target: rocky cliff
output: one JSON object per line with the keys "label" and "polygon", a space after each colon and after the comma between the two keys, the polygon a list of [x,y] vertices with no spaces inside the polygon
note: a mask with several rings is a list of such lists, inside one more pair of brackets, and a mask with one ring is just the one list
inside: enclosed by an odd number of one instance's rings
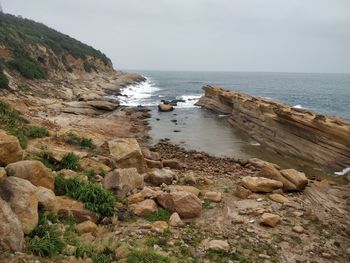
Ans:
{"label": "rocky cliff", "polygon": [[196,104],[214,111],[231,115],[228,120],[233,126],[237,127],[246,132],[253,138],[265,146],[282,155],[290,156],[313,162],[334,169],[341,169],[350,165],[350,121],[337,117],[325,116],[308,110],[293,108],[285,104],[270,100],[255,97],[239,92],[225,90],[217,87],[209,86],[202,87],[206,94]]}

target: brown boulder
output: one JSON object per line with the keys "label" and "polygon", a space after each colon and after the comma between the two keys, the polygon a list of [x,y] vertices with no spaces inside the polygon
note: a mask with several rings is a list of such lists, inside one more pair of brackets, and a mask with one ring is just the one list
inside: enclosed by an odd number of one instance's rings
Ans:
{"label": "brown boulder", "polygon": [[33,160],[25,160],[21,161],[7,165],[5,169],[6,169],[8,176],[13,176],[21,178],[30,181],[33,185],[37,186],[41,186],[53,190],[54,188],[54,178],[52,172],[39,161]]}
{"label": "brown boulder", "polygon": [[253,192],[249,190],[244,187],[239,185],[236,187],[235,193],[235,197],[236,196],[240,198],[245,199],[249,197],[252,193]]}
{"label": "brown boulder", "polygon": [[196,196],[198,196],[200,194],[200,190],[197,188],[192,186],[178,185],[172,185],[168,187],[171,192],[178,191],[182,191],[191,193],[195,195]]}
{"label": "brown boulder", "polygon": [[172,182],[175,176],[175,173],[172,171],[168,169],[153,169],[151,172],[147,173],[145,177],[145,181],[150,183],[155,186],[159,186],[163,184],[163,183],[168,185],[172,184]]}
{"label": "brown boulder", "polygon": [[164,104],[162,103],[158,105],[158,110],[162,112],[166,112],[173,111],[174,109],[174,107],[173,106],[169,104]]}
{"label": "brown boulder", "polygon": [[163,163],[160,161],[156,161],[148,159],[145,159],[147,166],[147,167],[153,169],[151,168],[155,168],[162,169],[163,167]]}
{"label": "brown boulder", "polygon": [[269,213],[265,213],[261,216],[261,220],[260,223],[267,226],[274,227],[279,223],[281,219],[279,215]]}
{"label": "brown boulder", "polygon": [[38,200],[36,195],[37,189],[35,186],[28,181],[17,177],[8,177],[0,183],[0,194],[1,198],[5,200],[10,205],[12,210],[16,215],[21,223],[22,229],[25,234],[29,234],[36,226],[38,222]]}
{"label": "brown boulder", "polygon": [[137,216],[144,216],[155,212],[158,210],[157,205],[155,201],[150,199],[148,199],[141,202],[134,204],[130,205],[130,207]]}
{"label": "brown boulder", "polygon": [[54,212],[58,214],[58,215],[67,216],[73,216],[77,222],[78,223],[80,223],[89,220],[95,223],[99,220],[96,214],[91,211],[84,208],[84,204],[80,202],[65,196],[57,196],[56,199],[56,204],[54,210]]}
{"label": "brown boulder", "polygon": [[141,150],[144,157],[144,158],[155,161],[160,161],[161,159],[160,153],[151,151],[147,148],[142,148]]}
{"label": "brown boulder", "polygon": [[272,164],[267,163],[260,169],[262,170],[258,172],[256,176],[258,177],[262,177],[274,180],[279,181],[283,183],[283,190],[286,191],[296,190],[296,186],[290,181],[284,177],[282,175],[278,169]]}
{"label": "brown boulder", "polygon": [[138,193],[137,193],[128,197],[127,200],[128,200],[128,204],[132,204],[140,202],[144,200],[145,199],[144,195],[140,192]]}
{"label": "brown boulder", "polygon": [[16,215],[12,210],[9,204],[0,198],[0,252],[10,251],[13,252],[17,252],[22,250],[24,241],[24,234],[22,230],[22,226],[21,223]]}
{"label": "brown boulder", "polygon": [[181,219],[178,213],[176,213],[176,212],[172,214],[169,220],[169,225],[173,227],[179,227],[184,226],[184,222]]}
{"label": "brown boulder", "polygon": [[144,180],[142,175],[140,175],[136,169],[137,168],[129,168],[127,169],[118,169],[114,170],[106,175],[102,182],[103,186],[108,190],[114,191],[117,195],[121,197],[125,197],[130,191],[143,188],[144,184]]}
{"label": "brown boulder", "polygon": [[108,147],[111,155],[114,159],[118,168],[136,168],[140,174],[146,172],[146,163],[142,154],[139,144],[135,138],[118,138],[108,142]]}
{"label": "brown boulder", "polygon": [[208,191],[209,192],[205,192],[203,199],[206,200],[207,200],[215,202],[221,202],[222,198],[222,194],[220,192]]}
{"label": "brown boulder", "polygon": [[3,181],[7,176],[6,170],[2,167],[0,167],[0,183],[2,179]]}
{"label": "brown boulder", "polygon": [[257,177],[245,176],[242,180],[242,184],[247,188],[253,192],[264,192],[268,193],[283,187],[283,183],[279,181],[274,180],[261,177]]}
{"label": "brown boulder", "polygon": [[295,185],[297,190],[301,191],[304,190],[308,183],[308,180],[304,173],[298,171],[294,169],[284,169],[286,170],[281,170],[281,173],[284,177]]}
{"label": "brown boulder", "polygon": [[96,232],[98,228],[96,224],[93,222],[88,220],[86,221],[85,221],[76,225],[76,229],[79,234],[90,233],[94,233]]}
{"label": "brown boulder", "polygon": [[163,167],[167,167],[171,169],[181,170],[183,168],[182,165],[179,160],[175,159],[167,159],[169,160],[165,160],[161,161],[163,162]]}
{"label": "brown boulder", "polygon": [[40,187],[37,187],[36,195],[40,206],[41,205],[44,209],[49,211],[53,211],[56,204],[56,197],[53,191],[49,189],[39,186]]}
{"label": "brown boulder", "polygon": [[22,160],[23,156],[23,151],[20,145],[18,140],[15,136],[9,135],[4,131],[0,129],[0,164],[5,165]]}
{"label": "brown boulder", "polygon": [[199,216],[201,212],[202,208],[202,204],[200,199],[196,196],[194,194],[182,191],[176,191],[178,192],[165,193],[157,197],[157,202],[164,208],[172,212],[176,212],[183,218],[193,218]]}

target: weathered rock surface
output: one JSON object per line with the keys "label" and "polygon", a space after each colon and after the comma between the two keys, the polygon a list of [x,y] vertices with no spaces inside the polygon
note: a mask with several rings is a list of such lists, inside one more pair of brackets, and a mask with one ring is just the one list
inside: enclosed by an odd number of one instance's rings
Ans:
{"label": "weathered rock surface", "polygon": [[281,170],[281,174],[288,180],[296,186],[296,190],[300,190],[298,191],[304,190],[308,183],[308,180],[304,173],[297,171],[293,169],[284,169],[286,170]]}
{"label": "weathered rock surface", "polygon": [[41,205],[44,209],[49,211],[53,211],[56,204],[56,197],[53,191],[44,187],[39,186],[40,187],[37,187],[36,195],[40,206]]}
{"label": "weathered rock surface", "polygon": [[12,210],[9,204],[0,198],[0,252],[10,251],[13,252],[21,251],[23,247],[24,239],[24,234],[22,230],[22,226],[21,223],[16,215]]}
{"label": "weathered rock surface", "polygon": [[106,175],[102,182],[103,186],[108,190],[111,190],[115,192],[118,196],[125,197],[127,193],[135,189],[139,189],[143,188],[144,184],[144,180],[142,175],[140,175],[136,169],[137,168],[130,168],[126,169],[116,169]]}
{"label": "weathered rock surface", "polygon": [[151,199],[148,199],[141,202],[134,204],[130,205],[130,207],[134,212],[137,216],[144,216],[152,213],[157,211],[158,210],[157,205],[155,201]]}
{"label": "weathered rock surface", "polygon": [[56,204],[53,212],[57,213],[58,215],[67,216],[73,216],[77,222],[78,223],[80,223],[89,220],[95,223],[99,220],[96,214],[84,208],[84,204],[71,198],[64,196],[57,196],[56,199]]}
{"label": "weathered rock surface", "polygon": [[202,87],[206,94],[197,102],[197,106],[202,106],[220,113],[230,114],[228,121],[233,125],[243,130],[252,136],[255,140],[281,154],[298,158],[336,169],[342,169],[350,163],[350,121],[337,117],[324,116],[308,110],[293,108],[285,104],[270,100],[254,97],[238,92],[225,90],[217,87],[209,86]]}
{"label": "weathered rock surface", "polygon": [[76,225],[76,229],[79,234],[90,233],[94,233],[96,232],[98,228],[96,224],[93,222],[88,220],[86,221],[85,221]]}
{"label": "weathered rock surface", "polygon": [[206,200],[212,201],[215,202],[220,202],[222,198],[222,194],[220,192],[208,191],[206,192],[205,193],[203,199]]}
{"label": "weathered rock surface", "polygon": [[118,138],[113,140],[108,141],[108,145],[109,149],[111,155],[114,159],[118,168],[136,168],[140,174],[146,172],[146,164],[139,145],[135,138]]}
{"label": "weathered rock surface", "polygon": [[199,198],[194,195],[194,194],[182,191],[176,191],[178,192],[165,193],[157,197],[157,202],[163,207],[168,210],[172,212],[176,212],[183,218],[193,218],[199,216],[201,212],[202,208],[202,204]]}
{"label": "weathered rock surface", "polygon": [[281,219],[279,215],[269,213],[264,213],[261,217],[261,221],[259,222],[263,225],[267,226],[274,227],[279,223]]}
{"label": "weathered rock surface", "polygon": [[161,161],[163,162],[163,166],[166,167],[173,169],[181,170],[182,169],[182,165],[179,160],[175,159],[169,159]]}
{"label": "weathered rock surface", "polygon": [[159,186],[163,184],[163,183],[168,185],[172,184],[173,179],[175,178],[175,174],[172,170],[166,169],[153,169],[153,170],[146,174],[145,178],[144,178],[146,182],[148,182],[155,186]]}
{"label": "weathered rock surface", "polygon": [[244,176],[242,180],[242,184],[247,188],[253,192],[264,192],[269,193],[275,190],[279,189],[283,187],[283,184],[280,182],[275,180],[259,177]]}
{"label": "weathered rock surface", "polygon": [[35,186],[28,181],[17,177],[8,177],[0,183],[0,197],[10,205],[12,210],[16,215],[21,223],[22,229],[25,234],[30,233],[36,226],[38,222],[38,201],[36,193],[37,189]]}
{"label": "weathered rock surface", "polygon": [[169,220],[169,225],[172,227],[179,227],[184,226],[184,222],[181,219],[178,213],[176,213],[176,212],[172,214]]}
{"label": "weathered rock surface", "polygon": [[4,131],[0,129],[0,164],[5,165],[22,160],[23,156],[23,151],[19,143],[18,139],[14,136],[8,134]]}
{"label": "weathered rock surface", "polygon": [[39,161],[33,160],[26,160],[13,163],[6,166],[7,176],[13,176],[21,178],[30,181],[33,185],[37,186],[41,186],[53,190],[54,188],[54,178],[52,172]]}
{"label": "weathered rock surface", "polygon": [[288,203],[289,201],[289,199],[284,196],[280,194],[270,194],[269,197],[271,200],[276,202],[284,204],[284,203]]}
{"label": "weathered rock surface", "polygon": [[164,104],[162,103],[158,105],[158,110],[162,112],[166,112],[173,111],[174,109],[174,107],[173,106],[169,104]]}
{"label": "weathered rock surface", "polygon": [[195,196],[199,196],[200,192],[201,191],[197,188],[193,186],[181,185],[171,185],[167,188],[172,192],[177,191],[182,191],[194,194]]}

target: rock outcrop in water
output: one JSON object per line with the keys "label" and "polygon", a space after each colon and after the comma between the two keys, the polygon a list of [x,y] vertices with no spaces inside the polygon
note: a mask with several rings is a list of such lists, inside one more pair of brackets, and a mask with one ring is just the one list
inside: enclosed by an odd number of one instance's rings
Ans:
{"label": "rock outcrop in water", "polygon": [[339,169],[350,165],[350,121],[337,117],[326,116],[304,109],[293,108],[285,104],[271,100],[250,96],[240,92],[224,90],[218,87],[208,86],[202,87],[206,94],[198,101],[196,105],[204,107],[219,113],[230,114],[228,119],[229,123],[245,131],[253,138],[265,146],[284,156],[290,156],[313,162],[334,169]]}

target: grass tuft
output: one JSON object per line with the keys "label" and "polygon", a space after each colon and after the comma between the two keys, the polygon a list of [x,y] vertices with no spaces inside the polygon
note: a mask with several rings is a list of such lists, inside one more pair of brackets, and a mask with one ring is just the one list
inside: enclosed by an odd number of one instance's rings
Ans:
{"label": "grass tuft", "polygon": [[152,213],[144,216],[144,217],[146,220],[154,222],[155,221],[169,221],[171,214],[170,212],[162,208],[159,208],[158,211]]}
{"label": "grass tuft", "polygon": [[49,135],[49,133],[46,127],[38,126],[30,126],[28,129],[27,133],[28,137],[33,138],[41,138],[45,137]]}
{"label": "grass tuft", "polygon": [[65,134],[62,137],[63,139],[67,144],[79,146],[83,148],[93,149],[97,147],[96,146],[91,138],[81,137],[75,133],[70,132]]}
{"label": "grass tuft", "polygon": [[128,263],[171,263],[171,261],[169,258],[159,254],[149,249],[145,249],[147,250],[136,250],[129,253],[127,260]]}

